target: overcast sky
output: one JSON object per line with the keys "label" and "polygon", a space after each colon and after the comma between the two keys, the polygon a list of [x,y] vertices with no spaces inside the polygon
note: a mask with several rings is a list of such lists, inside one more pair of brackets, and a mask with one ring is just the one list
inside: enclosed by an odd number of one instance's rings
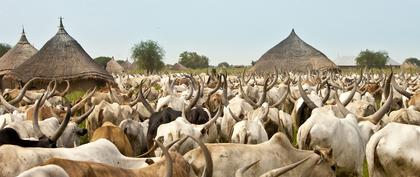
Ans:
{"label": "overcast sky", "polygon": [[117,0],[74,0],[70,1],[54,0],[2,0],[0,8],[0,42],[14,45],[19,38],[22,26],[24,25],[29,41],[39,49],[57,32],[59,22],[58,17],[63,15],[65,28],[70,35],[78,41],[91,57],[106,56],[114,56],[118,59],[125,59],[130,58],[132,45],[143,40],[155,40],[163,47],[166,52],[164,63],[177,63],[179,54],[184,51],[193,51],[208,56],[211,64],[215,65],[222,61],[226,61],[231,64],[250,64],[252,60],[256,60],[265,52],[288,36],[292,28],[305,41],[321,51],[333,60],[339,56],[357,56],[360,51],[365,49],[380,50],[386,50],[392,59],[400,62],[409,57],[420,57],[420,1],[416,0],[345,0],[239,0],[152,0],[148,1],[138,0],[127,1]]}

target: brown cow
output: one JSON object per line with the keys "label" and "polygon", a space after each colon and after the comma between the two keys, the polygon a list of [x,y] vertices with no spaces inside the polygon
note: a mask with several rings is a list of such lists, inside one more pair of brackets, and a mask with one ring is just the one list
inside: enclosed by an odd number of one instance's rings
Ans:
{"label": "brown cow", "polygon": [[122,130],[117,126],[110,122],[105,122],[100,128],[96,129],[90,141],[91,142],[95,141],[102,138],[108,139],[110,141],[114,144],[115,144],[119,151],[126,156],[133,156],[133,151],[130,143],[128,139],[123,130]]}

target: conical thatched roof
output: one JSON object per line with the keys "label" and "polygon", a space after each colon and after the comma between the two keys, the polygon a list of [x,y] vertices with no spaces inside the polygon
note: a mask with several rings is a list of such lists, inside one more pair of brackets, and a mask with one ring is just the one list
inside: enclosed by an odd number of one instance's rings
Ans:
{"label": "conical thatched roof", "polygon": [[106,64],[106,71],[110,73],[119,74],[123,72],[124,72],[124,68],[113,58]]}
{"label": "conical thatched roof", "polygon": [[411,59],[407,59],[401,64],[400,68],[403,69],[415,69],[420,67],[420,61],[418,59],[412,58]]}
{"label": "conical thatched roof", "polygon": [[327,57],[324,54],[305,42],[298,37],[293,29],[289,36],[278,44],[266,52],[254,65],[250,71],[261,72],[273,71],[275,66],[280,69],[284,70],[295,71],[307,71],[308,69],[315,70],[331,69],[336,68],[336,65]]}
{"label": "conical thatched roof", "polygon": [[69,80],[92,79],[114,82],[112,76],[104,69],[93,61],[93,60],[85,51],[75,39],[74,39],[66,32],[60,18],[60,25],[57,34],[48,41],[46,43],[37,53],[14,70],[10,72],[9,76],[25,82],[29,81],[32,77],[38,77],[43,80]]}
{"label": "conical thatched roof", "polygon": [[173,70],[187,70],[190,69],[185,66],[179,63],[175,63],[172,67]]}
{"label": "conical thatched roof", "polygon": [[125,61],[124,62],[120,64],[124,69],[126,72],[133,70],[137,69],[136,68],[135,64],[133,63],[131,63],[127,60]]}
{"label": "conical thatched roof", "polygon": [[17,67],[25,61],[34,55],[38,50],[31,45],[28,41],[25,34],[24,30],[23,29],[21,37],[17,44],[6,53],[0,58],[0,76],[4,75],[8,73]]}

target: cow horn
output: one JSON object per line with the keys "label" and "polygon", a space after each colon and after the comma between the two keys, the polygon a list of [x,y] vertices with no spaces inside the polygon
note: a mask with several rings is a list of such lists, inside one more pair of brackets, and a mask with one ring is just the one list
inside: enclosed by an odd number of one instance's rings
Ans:
{"label": "cow horn", "polygon": [[242,74],[242,80],[246,86],[248,84],[251,78],[250,76],[247,81],[246,79],[245,81],[245,74],[246,68],[244,68]]}
{"label": "cow horn", "polygon": [[256,107],[257,107],[255,102],[250,99],[249,97],[244,91],[242,87],[242,82],[243,81],[239,80],[239,88],[240,92],[243,97],[251,106]]}
{"label": "cow horn", "polygon": [[54,94],[58,96],[64,97],[70,89],[70,82],[67,80],[65,80],[66,84],[66,88],[64,89],[65,90],[60,93]]}
{"label": "cow horn", "polygon": [[57,81],[55,80],[51,82],[54,84],[52,90],[49,91],[46,98],[45,96],[44,98],[45,100],[44,101],[48,99],[53,96],[54,96],[55,91],[56,93],[57,85]]}
{"label": "cow horn", "polygon": [[[264,111],[262,115],[259,119],[263,121],[264,123],[265,124],[266,124],[271,120],[268,118],[269,110],[270,109],[268,105],[267,106],[267,107]],[[263,108],[262,106],[261,108]]]}
{"label": "cow horn", "polygon": [[270,107],[275,108],[279,106],[280,104],[284,102],[288,95],[290,90],[290,84],[288,84],[288,89],[287,87],[286,93],[283,94],[278,101],[279,102],[277,102],[270,106]]}
{"label": "cow horn", "polygon": [[337,91],[334,91],[335,101],[336,99],[336,104],[342,114],[344,114],[345,117],[347,114],[352,114],[349,110],[348,111],[345,107],[341,102],[338,95]]}
{"label": "cow horn", "polygon": [[254,109],[261,106],[261,105],[265,102],[268,89],[268,85],[267,87],[268,82],[268,78],[266,78],[264,83],[262,96],[261,96],[259,100],[256,104],[256,108],[255,106]]}
{"label": "cow horn", "polygon": [[20,91],[19,95],[15,98],[12,100],[8,102],[12,105],[13,105],[20,102],[23,98],[24,97],[27,90],[31,83],[37,79],[39,78],[34,78],[30,80],[29,80]]}
{"label": "cow horn", "polygon": [[330,86],[327,82],[327,86],[326,89],[327,87],[327,92],[325,96],[322,100],[322,103],[325,104],[328,100],[330,95],[331,89],[330,90]]}
{"label": "cow horn", "polygon": [[[143,94],[143,98],[147,98],[149,94],[150,93],[152,88],[151,87],[148,89],[146,89],[146,96],[144,96],[143,89],[144,88],[140,87],[139,90],[138,94],[136,99],[135,99],[131,102],[129,104],[130,107],[132,107],[140,101],[141,101],[141,100],[140,94]],[[141,81],[141,85],[142,83],[144,81]]]}
{"label": "cow horn", "polygon": [[173,169],[173,161],[168,150],[163,144],[156,140],[154,140],[157,145],[161,148],[165,156],[166,160],[166,169],[167,169],[165,177],[172,177]]}
{"label": "cow horn", "polygon": [[[365,117],[359,117],[358,115],[358,121],[363,121],[368,120],[373,123],[375,124],[379,123],[379,122],[382,118],[389,110],[391,106],[393,98],[393,92],[391,91],[388,96],[387,100],[386,100],[385,104],[383,104],[381,108],[373,114],[369,116]],[[338,107],[342,113],[346,115],[348,114],[352,114],[351,112],[346,109],[338,98],[338,94],[336,92],[335,94],[336,98],[336,102]],[[390,81],[392,77],[392,72],[389,77],[389,78],[385,84],[389,85],[388,89],[392,90],[392,86],[390,86]]]}
{"label": "cow horn", "polygon": [[250,164],[238,169],[235,173],[235,177],[244,177],[244,175],[243,175],[247,170],[255,165],[261,161],[259,160],[256,161]]}
{"label": "cow horn", "polygon": [[113,102],[117,103],[121,105],[120,100],[119,102],[118,97],[117,99],[113,93],[111,86],[108,82],[107,85],[109,92],[110,97],[112,102]]}
{"label": "cow horn", "polygon": [[217,80],[217,84],[216,84],[215,88],[212,89],[208,94],[206,99],[205,99],[207,103],[211,100],[210,99],[211,95],[212,95],[217,92],[217,91],[220,87],[221,83],[221,76],[219,75]]}
{"label": "cow horn", "polygon": [[165,147],[169,148],[169,150],[174,150],[178,152],[180,147],[188,138],[189,137],[185,137],[181,139],[178,139],[172,142]]}
{"label": "cow horn", "polygon": [[68,122],[69,123],[71,115],[71,107],[69,104],[67,107],[67,111],[65,117],[63,121],[56,132],[54,134],[50,139],[51,141],[56,142],[58,139],[62,134],[67,126]]}
{"label": "cow horn", "polygon": [[[54,95],[52,94],[56,91],[57,85],[56,80],[52,80],[54,81],[50,81],[48,85],[47,89],[45,93],[45,97],[44,95],[43,99],[41,99],[41,103],[39,104],[43,105],[45,102],[46,101],[52,96]],[[55,84],[54,85],[52,89],[51,91],[51,84]]]}
{"label": "cow horn", "polygon": [[186,100],[192,99],[190,98],[192,97],[195,87],[195,83],[191,76],[185,75],[185,77],[189,78],[191,83],[191,85],[189,87],[189,93],[187,97],[186,96]]}
{"label": "cow horn", "polygon": [[77,103],[71,108],[71,112],[74,113],[78,110],[83,106],[84,106],[86,101],[92,97],[96,91],[97,87],[95,86],[93,90],[90,92],[88,92],[87,96]]}
{"label": "cow horn", "polygon": [[190,102],[186,108],[185,107],[185,112],[188,116],[188,114],[191,110],[196,104],[198,101],[200,97],[199,94],[200,96],[201,89],[199,86],[198,89],[192,101],[190,101]]}
{"label": "cow horn", "polygon": [[291,170],[292,170],[307,160],[311,158],[311,155],[299,161],[285,166],[280,168],[275,169],[265,173],[259,177],[277,177],[281,176],[281,175],[286,173]]}
{"label": "cow horn", "polygon": [[143,94],[143,85],[144,81],[143,79],[140,83],[139,95],[138,96],[140,100],[145,107],[149,112],[151,114],[155,113],[154,112],[153,108],[151,106],[145,98]]}
{"label": "cow horn", "polygon": [[269,90],[274,87],[277,82],[278,78],[278,71],[276,65],[275,68],[275,77],[273,81],[268,85],[267,89]]}
{"label": "cow horn", "polygon": [[395,78],[393,78],[391,82],[391,83],[393,87],[394,88],[401,94],[408,98],[409,99],[411,98],[413,94],[412,94],[408,92],[402,88],[396,83]]}
{"label": "cow horn", "polygon": [[206,164],[206,168],[205,166],[204,171],[201,177],[212,177],[213,175],[213,163],[210,151],[209,150],[205,144],[194,137],[189,135],[188,136],[188,137],[194,140],[200,147],[201,148],[204,155],[205,160]]}
{"label": "cow horn", "polygon": [[[153,143],[152,147],[146,152],[140,155],[134,157],[141,158],[139,157],[144,157],[148,155],[157,149],[158,147],[156,143]],[[172,146],[178,142],[182,143],[187,139],[185,138],[181,139],[178,139],[173,141],[167,144],[166,148],[170,149],[168,148],[173,148]],[[155,138],[158,140],[163,141],[163,136],[159,136],[161,137]]]}
{"label": "cow horn", "polygon": [[382,118],[389,110],[391,107],[393,99],[393,92],[392,87],[390,84],[392,77],[393,74],[391,73],[388,80],[387,79],[386,85],[388,85],[389,91],[388,97],[385,103],[381,106],[379,110],[372,115],[371,115],[367,117],[372,123],[377,124]]}
{"label": "cow horn", "polygon": [[34,109],[33,114],[33,121],[32,119],[33,125],[34,131],[35,131],[38,137],[40,137],[44,136],[44,135],[40,129],[38,120],[39,122],[38,114],[41,102],[41,101],[45,95],[45,94],[44,92],[38,100],[36,100]]}
{"label": "cow horn", "polygon": [[211,125],[213,125],[217,120],[221,114],[223,107],[222,109],[222,105],[220,105],[215,116],[207,122],[201,126],[203,127],[202,130],[205,129],[209,129]]}
{"label": "cow horn", "polygon": [[92,106],[89,110],[77,118],[74,122],[77,124],[79,124],[83,122],[93,111],[95,107],[96,106]]}
{"label": "cow horn", "polygon": [[225,74],[222,74],[223,80],[224,78],[223,87],[223,98],[222,102],[223,100],[223,105],[226,106],[229,104],[228,100],[227,91],[228,87],[227,80],[227,74],[225,71]]}
{"label": "cow horn", "polygon": [[227,108],[229,112],[233,119],[237,122],[241,121],[243,119],[241,119],[233,113],[229,107]]}
{"label": "cow horn", "polygon": [[302,98],[306,104],[310,109],[314,109],[317,108],[317,105],[307,96],[302,87],[301,82],[301,77],[299,76],[298,84],[298,88]]}
{"label": "cow horn", "polygon": [[21,112],[22,111],[18,108],[17,108],[9,103],[10,102],[7,102],[3,96],[3,94],[1,90],[0,91],[0,98],[1,104],[5,106],[7,110],[9,110],[11,112],[15,110],[17,110]]}
{"label": "cow horn", "polygon": [[350,103],[354,96],[357,90],[357,83],[356,81],[349,95],[349,96],[341,103],[345,106]]}

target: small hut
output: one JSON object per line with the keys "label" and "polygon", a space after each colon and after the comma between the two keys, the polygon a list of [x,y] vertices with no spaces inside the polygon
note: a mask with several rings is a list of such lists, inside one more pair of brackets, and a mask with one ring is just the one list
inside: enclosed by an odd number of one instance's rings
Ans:
{"label": "small hut", "polygon": [[257,73],[273,71],[275,66],[280,69],[290,71],[299,71],[304,72],[308,70],[321,70],[336,69],[337,67],[328,57],[321,52],[305,42],[297,36],[297,35],[293,29],[289,36],[285,39],[262,55],[260,59],[255,63],[251,70],[257,72]]}
{"label": "small hut", "polygon": [[179,63],[175,63],[172,67],[173,70],[187,70],[190,69],[185,66]]}
{"label": "small hut", "polygon": [[108,82],[114,83],[113,77],[104,69],[93,61],[93,60],[85,51],[76,40],[71,37],[66,31],[62,23],[62,19],[60,17],[60,24],[58,32],[34,55],[4,77],[9,77],[25,83],[35,77],[39,78],[35,87],[40,88],[45,88],[45,83],[54,80],[61,82],[65,80],[69,80],[71,84],[71,90],[80,89],[85,90],[97,85],[102,85]]}
{"label": "small hut", "polygon": [[34,55],[38,50],[32,45],[29,42],[26,37],[26,35],[24,30],[23,28],[22,33],[20,39],[17,44],[6,53],[0,58],[0,78],[2,78],[1,84],[2,88],[3,89],[7,88],[11,88],[11,87],[16,84],[13,84],[13,80],[7,79],[3,79],[3,76],[9,73],[9,72],[17,67]]}
{"label": "small hut", "polygon": [[113,56],[112,58],[106,65],[106,71],[110,73],[116,74],[120,74],[124,72],[124,69],[114,58]]}
{"label": "small hut", "polygon": [[125,72],[130,72],[128,71],[136,70],[137,67],[136,67],[135,63],[131,63],[127,60],[124,61],[124,62],[120,64],[123,68]]}
{"label": "small hut", "polygon": [[406,59],[400,66],[401,69],[404,70],[414,70],[419,68],[420,66],[420,60],[419,60],[415,58],[409,58],[411,59]]}

